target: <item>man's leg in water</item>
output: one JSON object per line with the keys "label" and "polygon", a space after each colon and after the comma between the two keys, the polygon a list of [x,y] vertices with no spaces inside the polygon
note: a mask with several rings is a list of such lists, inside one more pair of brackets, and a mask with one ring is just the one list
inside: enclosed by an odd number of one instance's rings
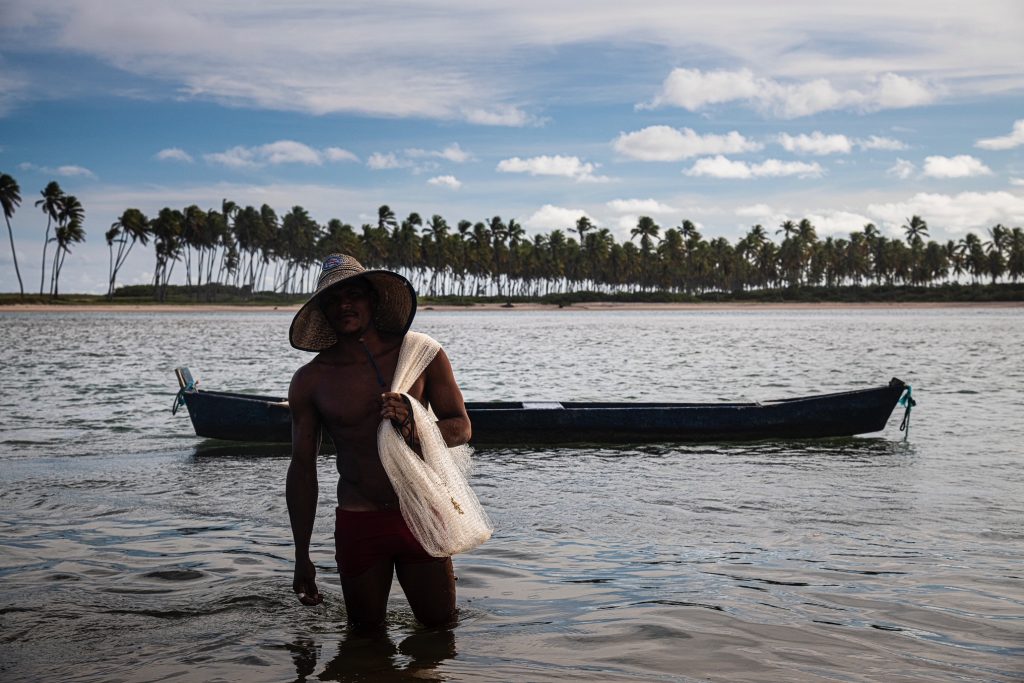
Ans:
{"label": "man's leg in water", "polygon": [[456,599],[455,580],[452,562],[449,557],[441,561],[425,562],[397,563],[397,577],[415,616],[423,625],[429,627],[446,626],[454,623],[456,619]]}
{"label": "man's leg in water", "polygon": [[335,558],[338,566],[349,623],[354,626],[372,628],[381,626],[385,623],[387,603],[393,577],[393,559],[388,547],[388,535],[381,525],[389,516],[380,512],[358,512],[339,509],[336,513],[335,540]]}
{"label": "man's leg in water", "polygon": [[383,626],[386,616],[387,603],[393,577],[393,562],[389,559],[380,561],[358,575],[353,577],[341,576],[341,583],[349,624],[358,628],[374,628]]}

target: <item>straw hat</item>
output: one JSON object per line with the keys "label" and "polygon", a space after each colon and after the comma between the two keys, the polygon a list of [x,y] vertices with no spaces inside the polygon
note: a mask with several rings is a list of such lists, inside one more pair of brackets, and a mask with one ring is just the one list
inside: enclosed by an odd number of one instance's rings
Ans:
{"label": "straw hat", "polygon": [[294,317],[289,332],[290,343],[295,349],[317,352],[330,348],[337,342],[337,336],[319,307],[318,298],[326,289],[344,282],[359,279],[369,282],[378,296],[373,317],[375,329],[381,333],[404,335],[408,330],[415,315],[417,304],[416,292],[409,281],[399,274],[384,270],[367,270],[353,257],[342,254],[331,254],[324,261],[315,292]]}

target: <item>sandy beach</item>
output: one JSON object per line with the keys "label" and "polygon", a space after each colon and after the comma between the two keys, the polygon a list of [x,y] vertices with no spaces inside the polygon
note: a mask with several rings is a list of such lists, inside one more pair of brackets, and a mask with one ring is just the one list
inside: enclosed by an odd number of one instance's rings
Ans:
{"label": "sandy beach", "polygon": [[[817,303],[787,302],[657,303],[631,302],[597,302],[579,303],[563,307],[551,304],[529,303],[508,305],[495,303],[460,305],[421,303],[418,310],[447,312],[470,311],[560,311],[568,312],[591,311],[672,311],[807,310],[861,310],[967,308],[1024,308],[1024,301],[1002,302],[823,302]],[[264,305],[182,304],[32,304],[0,304],[0,312],[90,312],[94,313],[127,312],[151,313],[156,312],[178,313],[187,312],[264,312],[271,311],[294,312],[301,308],[299,304],[275,306]]]}

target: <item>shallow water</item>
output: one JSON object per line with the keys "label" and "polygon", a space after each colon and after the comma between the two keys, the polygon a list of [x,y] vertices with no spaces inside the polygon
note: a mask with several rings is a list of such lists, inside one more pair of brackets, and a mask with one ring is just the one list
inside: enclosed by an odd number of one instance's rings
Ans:
{"label": "shallow water", "polygon": [[416,327],[443,341],[468,400],[764,400],[884,384],[894,375],[912,384],[918,403],[907,442],[899,431],[899,408],[883,433],[852,439],[574,449],[478,449],[473,483],[498,530],[491,542],[456,559],[461,617],[452,631],[419,629],[397,585],[391,597],[387,637],[359,638],[347,634],[332,549],[333,462],[320,458],[322,490],[314,551],[327,604],[311,609],[299,607],[290,593],[291,543],[283,493],[287,453],[247,447],[218,451],[195,437],[185,415],[171,416],[175,365],[189,365],[204,388],[284,394],[293,369],[310,357],[287,347],[288,313],[95,314],[0,314],[0,356],[5,377],[0,404],[0,677],[5,681],[561,680],[868,681],[1008,681],[1024,679],[1024,466],[1022,462],[1024,309],[882,310],[878,311],[502,312],[420,312]]}

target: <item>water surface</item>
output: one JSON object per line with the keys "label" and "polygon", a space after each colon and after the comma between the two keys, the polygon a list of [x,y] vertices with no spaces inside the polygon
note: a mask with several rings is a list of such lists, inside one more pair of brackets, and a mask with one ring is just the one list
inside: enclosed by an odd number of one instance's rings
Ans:
{"label": "water surface", "polygon": [[349,636],[332,551],[333,461],[320,458],[321,499],[313,553],[327,598],[322,608],[301,608],[290,594],[291,543],[283,493],[287,454],[249,446],[219,451],[195,437],[185,415],[171,416],[175,366],[188,365],[206,388],[284,395],[292,371],[311,356],[287,347],[287,313],[0,313],[0,357],[5,373],[0,401],[0,676],[5,681],[563,680],[866,681],[1014,681],[1024,677],[1024,481],[1020,444],[1024,438],[1024,309],[853,310],[849,311],[501,312],[420,312],[416,327],[443,341],[468,400],[764,400],[884,384],[894,375],[912,384],[919,403],[904,442],[897,413],[879,434],[851,439],[573,449],[477,449],[473,484],[498,528],[491,542],[456,559],[461,617],[455,630],[419,629],[396,584],[384,639]]}

